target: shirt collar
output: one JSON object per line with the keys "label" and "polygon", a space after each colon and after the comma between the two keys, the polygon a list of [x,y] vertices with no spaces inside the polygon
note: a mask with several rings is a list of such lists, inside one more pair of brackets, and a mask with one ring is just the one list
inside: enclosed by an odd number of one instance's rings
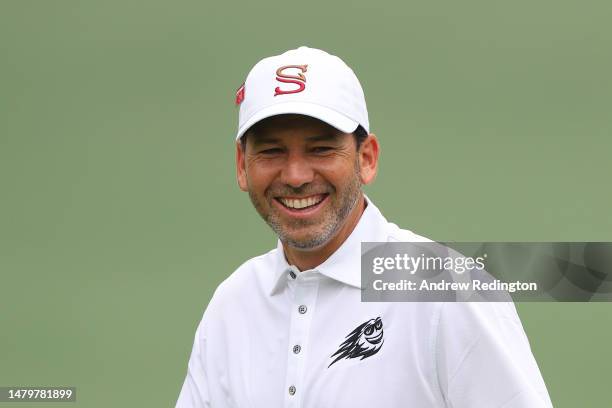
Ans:
{"label": "shirt collar", "polygon": [[[378,209],[368,197],[364,195],[367,205],[356,226],[349,236],[335,252],[326,260],[314,269],[324,275],[337,281],[361,289],[361,243],[386,241],[386,233],[387,221]],[[299,273],[296,267],[287,263],[282,244],[279,239],[277,243],[275,276],[273,280],[270,295],[277,293],[286,285],[289,273]]]}

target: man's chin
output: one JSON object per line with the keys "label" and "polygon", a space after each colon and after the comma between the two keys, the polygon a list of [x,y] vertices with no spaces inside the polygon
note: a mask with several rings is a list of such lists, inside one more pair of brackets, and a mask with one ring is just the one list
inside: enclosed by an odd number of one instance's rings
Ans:
{"label": "man's chin", "polygon": [[314,235],[302,236],[297,236],[285,235],[279,239],[284,243],[284,244],[293,248],[298,249],[304,251],[313,251],[318,249],[322,247],[329,242],[329,237],[324,237],[320,234],[312,234]]}

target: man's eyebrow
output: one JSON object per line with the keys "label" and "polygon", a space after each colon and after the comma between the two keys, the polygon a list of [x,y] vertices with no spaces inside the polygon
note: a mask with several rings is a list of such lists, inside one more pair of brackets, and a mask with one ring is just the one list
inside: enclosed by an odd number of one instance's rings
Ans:
{"label": "man's eyebrow", "polygon": [[[317,134],[310,136],[306,136],[306,141],[311,142],[321,142],[326,141],[330,142],[338,140],[339,134],[331,132],[324,132],[326,133]],[[265,144],[270,144],[277,143],[281,140],[275,136],[260,134],[253,138],[253,143],[255,146]]]}
{"label": "man's eyebrow", "polygon": [[279,141],[279,139],[275,137],[271,136],[263,135],[257,135],[257,136],[253,138],[253,145],[270,144],[275,143]]}
{"label": "man's eyebrow", "polygon": [[334,141],[338,140],[339,136],[339,134],[331,132],[327,133],[324,133],[307,137],[306,140],[310,142],[330,141]]}

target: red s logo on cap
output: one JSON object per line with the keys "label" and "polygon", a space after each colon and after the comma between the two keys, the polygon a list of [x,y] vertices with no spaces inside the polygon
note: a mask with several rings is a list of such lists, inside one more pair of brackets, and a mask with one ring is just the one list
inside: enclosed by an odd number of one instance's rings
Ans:
{"label": "red s logo on cap", "polygon": [[[303,73],[307,71],[307,64],[302,65],[290,65],[279,67],[276,71],[276,80],[283,83],[291,83],[299,86],[298,88],[289,90],[281,90],[280,87],[276,87],[274,96],[296,93],[301,92],[305,89],[306,78]],[[290,68],[298,69],[302,72],[297,73],[297,75],[284,74],[283,71]]]}

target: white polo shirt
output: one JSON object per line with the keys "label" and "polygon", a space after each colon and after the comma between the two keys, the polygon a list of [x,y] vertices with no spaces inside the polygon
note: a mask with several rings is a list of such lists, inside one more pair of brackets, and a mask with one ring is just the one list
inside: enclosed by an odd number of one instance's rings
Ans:
{"label": "white polo shirt", "polygon": [[553,407],[513,303],[361,303],[360,282],[360,245],[362,241],[430,241],[387,221],[368,198],[368,204],[355,229],[338,250],[316,269],[301,272],[287,263],[280,241],[276,249],[244,263],[218,287],[197,330],[186,377],[176,406],[182,408],[195,407],[234,408],[358,408],[441,407],[464,408],[530,408]]}

